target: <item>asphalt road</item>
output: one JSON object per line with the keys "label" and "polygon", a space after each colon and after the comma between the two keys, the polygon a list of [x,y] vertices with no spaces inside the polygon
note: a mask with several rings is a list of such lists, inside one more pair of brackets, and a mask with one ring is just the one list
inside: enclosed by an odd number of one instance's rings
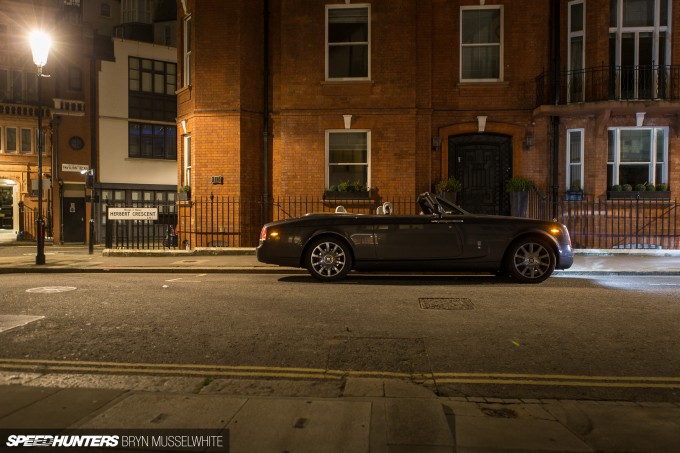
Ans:
{"label": "asphalt road", "polygon": [[0,274],[0,325],[27,324],[0,332],[0,370],[37,369],[54,372],[135,373],[185,375],[320,379],[330,374],[353,373],[360,376],[398,377],[424,383],[443,395],[483,395],[504,398],[584,398],[641,401],[680,401],[680,302],[678,277],[554,277],[540,285],[521,285],[509,280],[485,276],[453,277],[356,275],[339,284],[321,284],[304,275],[186,274]]}

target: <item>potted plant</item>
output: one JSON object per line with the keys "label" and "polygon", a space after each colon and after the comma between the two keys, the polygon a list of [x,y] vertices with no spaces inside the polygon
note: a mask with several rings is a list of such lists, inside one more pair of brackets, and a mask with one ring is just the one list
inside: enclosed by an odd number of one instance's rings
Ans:
{"label": "potted plant", "polygon": [[369,198],[370,191],[368,187],[358,180],[352,181],[347,180],[340,183],[336,186],[331,186],[323,193],[323,199],[358,199]]}
{"label": "potted plant", "polygon": [[583,191],[580,184],[580,180],[573,180],[568,191],[567,189],[566,196],[566,201],[578,201],[583,200]]}
{"label": "potted plant", "polygon": [[436,189],[438,196],[451,203],[456,204],[457,202],[457,193],[462,190],[462,185],[455,177],[451,177],[440,181],[436,184]]}
{"label": "potted plant", "polygon": [[507,181],[506,186],[506,191],[510,194],[511,215],[515,217],[526,217],[528,209],[528,193],[534,186],[533,182],[526,178],[516,176]]}
{"label": "potted plant", "polygon": [[179,200],[182,201],[187,201],[191,199],[191,186],[189,185],[185,185],[179,189]]}

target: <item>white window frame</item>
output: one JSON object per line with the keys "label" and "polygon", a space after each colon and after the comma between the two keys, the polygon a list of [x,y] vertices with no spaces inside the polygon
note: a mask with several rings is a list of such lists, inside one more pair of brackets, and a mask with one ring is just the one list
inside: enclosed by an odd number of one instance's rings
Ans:
{"label": "white window frame", "polygon": [[[623,165],[648,165],[649,169],[647,182],[651,184],[656,184],[657,178],[657,166],[658,162],[657,157],[658,151],[656,137],[656,131],[661,129],[664,133],[664,152],[661,173],[661,183],[668,183],[668,179],[669,139],[669,127],[613,127],[607,130],[615,132],[615,146],[614,161],[607,160],[607,165],[613,165],[612,181],[612,185],[619,185],[620,168],[621,164],[621,143],[620,132],[626,130],[648,130],[652,136],[651,139],[650,162],[627,162]],[[640,181],[635,184],[643,183],[646,181]]]}
{"label": "white window frame", "polygon": [[[327,190],[330,186],[330,167],[333,166],[347,165],[358,166],[366,166],[367,171],[366,182],[366,187],[371,188],[371,131],[367,129],[331,129],[325,131],[325,187]],[[366,157],[367,161],[365,164],[349,163],[337,163],[331,164],[330,161],[329,149],[330,137],[331,134],[342,134],[345,133],[366,133],[366,139],[367,147],[366,151],[367,153]]]}
{"label": "white window frame", "polygon": [[[650,26],[630,27],[624,27],[623,20],[623,12],[624,0],[617,0],[616,15],[616,27],[609,27],[609,35],[616,35],[616,44],[615,61],[613,64],[617,67],[621,67],[622,35],[630,33],[635,34],[635,43],[634,66],[636,67],[640,64],[639,57],[639,50],[638,46],[640,37],[640,33],[652,33],[652,54],[657,58],[653,59],[654,66],[659,64],[660,41],[660,34],[665,32],[665,65],[670,65],[672,60],[671,45],[672,41],[671,36],[672,32],[671,27],[673,21],[672,8],[673,1],[668,0],[668,24],[661,26],[660,19],[660,10],[661,0],[654,0],[655,16],[654,25]],[[621,96],[621,87],[619,82],[616,94],[617,97]],[[635,81],[635,100],[638,96],[638,92],[637,81]],[[658,85],[654,82],[651,87],[655,87]],[[655,97],[656,93],[652,93],[652,97]],[[608,62],[612,67],[612,62]]]}
{"label": "white window frame", "polygon": [[[585,69],[586,29],[586,5],[585,0],[573,0],[568,3],[568,69],[570,72],[568,95],[568,102],[580,102],[584,101],[584,97],[585,91],[583,85],[585,81],[583,71]],[[577,31],[572,31],[572,8],[578,4],[582,4],[582,29]],[[573,57],[572,41],[581,37],[582,48],[580,58],[580,67],[576,68],[572,67]],[[581,85],[581,90],[577,93],[573,92],[572,85],[576,81],[580,81]],[[579,75],[571,71],[582,71]],[[572,96],[576,94],[578,96]]]}
{"label": "white window frame", "polygon": [[[33,129],[29,128],[25,128],[21,127],[19,134],[19,154],[29,154],[37,151],[37,149],[34,149]],[[39,129],[36,129],[36,140],[38,140]],[[26,151],[24,148],[25,143],[28,145]],[[27,138],[27,141],[24,139]]]}
{"label": "white window frame", "polygon": [[191,185],[191,167],[192,169],[191,160],[191,134],[183,135],[183,161],[182,186]]}
{"label": "white window frame", "polygon": [[[4,149],[5,153],[12,154],[18,153],[20,148],[20,133],[16,127],[5,127],[5,145]],[[10,149],[8,145],[9,131],[13,131],[12,133],[14,137],[14,149]]]}
{"label": "white window frame", "polygon": [[[461,82],[469,83],[470,82],[476,83],[483,82],[499,82],[504,80],[504,9],[503,5],[479,5],[475,6],[460,6],[460,22],[459,27],[460,31],[459,40],[460,45],[459,54],[459,74]],[[499,73],[497,78],[475,79],[477,78],[468,79],[463,78],[463,48],[466,47],[485,46],[496,45],[495,43],[473,44],[463,44],[463,21],[464,11],[477,10],[483,10],[485,9],[497,9],[500,13],[500,37],[498,45],[499,49]]]}
{"label": "white window frame", "polygon": [[[580,190],[583,190],[584,184],[584,135],[584,129],[581,128],[577,129],[567,129],[566,152],[566,189],[567,191],[571,190],[571,183],[574,170],[572,167],[579,167],[578,172],[577,179],[580,183]],[[571,162],[572,133],[579,133],[579,162]]]}
{"label": "white window frame", "polygon": [[[344,5],[326,5],[325,10],[325,81],[348,81],[371,80],[371,40],[371,4],[346,4]],[[367,44],[367,77],[353,77],[331,78],[329,75],[329,48],[331,45],[329,42],[329,11],[336,9],[345,9],[350,8],[354,9],[365,8],[367,9],[368,25],[368,42],[356,42],[350,43],[355,45],[360,44]]]}
{"label": "white window frame", "polygon": [[190,87],[192,83],[191,75],[192,45],[192,16],[190,15],[183,20],[183,68],[182,87]]}

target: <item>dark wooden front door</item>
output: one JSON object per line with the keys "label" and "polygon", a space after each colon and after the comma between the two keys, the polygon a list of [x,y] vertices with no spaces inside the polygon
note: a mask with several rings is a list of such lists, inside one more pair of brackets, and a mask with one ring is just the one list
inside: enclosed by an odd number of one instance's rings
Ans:
{"label": "dark wooden front door", "polygon": [[510,136],[489,134],[469,134],[448,137],[448,175],[456,177],[461,183],[463,187],[458,196],[458,204],[469,212],[480,214],[505,215],[510,215],[509,197],[504,188],[505,182],[512,176],[512,142]]}
{"label": "dark wooden front door", "polygon": [[84,198],[64,198],[62,210],[64,242],[74,242],[85,243],[85,202]]}

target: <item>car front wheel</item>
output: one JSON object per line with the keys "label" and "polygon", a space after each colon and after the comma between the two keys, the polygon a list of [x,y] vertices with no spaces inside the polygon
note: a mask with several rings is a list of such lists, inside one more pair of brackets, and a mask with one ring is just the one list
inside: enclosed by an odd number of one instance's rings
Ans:
{"label": "car front wheel", "polygon": [[512,277],[521,282],[526,283],[540,283],[546,279],[554,272],[556,261],[555,255],[551,247],[543,240],[535,238],[527,238],[516,242],[510,247],[509,252],[506,256],[506,268]]}
{"label": "car front wheel", "polygon": [[333,238],[321,238],[314,241],[309,248],[305,260],[306,266],[310,274],[315,278],[321,281],[335,281],[344,278],[351,271],[352,260],[349,248],[343,241]]}

